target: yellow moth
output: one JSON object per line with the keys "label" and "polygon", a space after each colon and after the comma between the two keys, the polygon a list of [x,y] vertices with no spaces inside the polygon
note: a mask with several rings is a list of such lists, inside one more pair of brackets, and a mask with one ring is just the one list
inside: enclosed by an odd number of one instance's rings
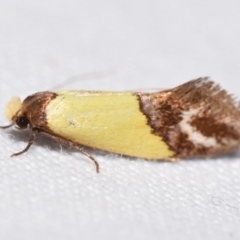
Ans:
{"label": "yellow moth", "polygon": [[188,82],[175,88],[153,93],[125,92],[77,91],[39,92],[29,96],[22,102],[17,98],[13,98],[7,106],[6,115],[12,124],[1,128],[7,128],[14,125],[21,129],[30,128],[31,134],[27,147],[22,151],[11,156],[16,156],[27,151],[33,143],[37,133],[43,134],[65,145],[75,148],[95,162],[97,173],[99,169],[97,161],[80,146],[85,146],[134,157],[149,159],[175,160],[179,158],[200,156],[205,157],[235,150],[239,147],[240,139],[240,109],[231,96],[208,78],[200,78]]}

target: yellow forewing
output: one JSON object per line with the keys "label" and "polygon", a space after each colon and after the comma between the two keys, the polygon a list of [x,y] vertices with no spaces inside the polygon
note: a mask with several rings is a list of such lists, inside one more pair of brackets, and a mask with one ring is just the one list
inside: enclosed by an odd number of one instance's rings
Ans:
{"label": "yellow forewing", "polygon": [[48,126],[53,132],[62,137],[84,145],[116,153],[137,157],[152,159],[162,159],[172,157],[173,153],[161,138],[151,133],[151,129],[147,122],[147,118],[140,110],[138,97],[132,93],[102,92],[64,91],[62,92],[57,92],[58,96],[50,102],[46,109]]}

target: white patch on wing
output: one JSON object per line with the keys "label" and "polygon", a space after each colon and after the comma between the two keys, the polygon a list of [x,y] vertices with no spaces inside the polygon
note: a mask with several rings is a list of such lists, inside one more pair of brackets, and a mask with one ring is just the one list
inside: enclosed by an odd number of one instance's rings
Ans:
{"label": "white patch on wing", "polygon": [[182,120],[179,124],[180,127],[182,132],[186,133],[188,136],[188,140],[190,141],[195,145],[201,144],[202,146],[209,147],[217,147],[218,145],[216,138],[212,137],[207,137],[201,134],[201,132],[197,131],[198,130],[194,127],[190,125],[190,123],[192,116],[196,116],[198,114],[199,110],[200,109],[191,109],[188,111],[186,111],[182,113]]}

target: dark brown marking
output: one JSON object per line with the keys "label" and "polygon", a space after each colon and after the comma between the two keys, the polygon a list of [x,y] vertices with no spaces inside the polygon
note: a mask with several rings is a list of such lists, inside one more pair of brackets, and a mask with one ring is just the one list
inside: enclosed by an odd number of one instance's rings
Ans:
{"label": "dark brown marking", "polygon": [[50,101],[51,101],[57,97],[57,94],[52,92],[39,92],[29,96],[23,101],[22,106],[20,110],[13,118],[13,121],[16,122],[18,118],[23,117],[23,116],[27,118],[30,125],[30,128],[45,129],[46,129],[47,125],[46,115],[45,110]]}
{"label": "dark brown marking", "polygon": [[68,122],[68,126],[75,126],[77,124],[75,124],[74,120],[69,120]]}
{"label": "dark brown marking", "polygon": [[[171,149],[176,153],[175,157],[207,156],[232,151],[238,149],[240,144],[240,109],[239,105],[232,96],[218,86],[207,78],[200,78],[191,81],[172,89],[156,93],[147,93],[149,94],[139,93],[138,95],[140,102],[140,109],[147,117],[148,123],[152,128],[154,134],[162,137],[169,147]],[[183,118],[183,113],[196,108],[198,111],[191,119],[188,123],[199,133],[203,136],[208,137],[212,137],[216,139],[218,145],[205,147],[203,144],[194,144],[189,138],[188,134],[182,130],[179,124]]]}

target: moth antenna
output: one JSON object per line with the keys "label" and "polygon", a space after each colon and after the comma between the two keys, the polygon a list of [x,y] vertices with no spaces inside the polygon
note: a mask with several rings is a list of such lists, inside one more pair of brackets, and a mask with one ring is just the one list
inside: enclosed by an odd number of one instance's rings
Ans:
{"label": "moth antenna", "polygon": [[6,129],[11,127],[15,124],[12,123],[12,124],[4,126],[0,126],[0,129]]}
{"label": "moth antenna", "polygon": [[116,73],[115,72],[114,68],[111,68],[104,71],[89,73],[77,75],[69,78],[50,89],[50,91],[53,90],[59,89],[67,84],[67,85],[75,82],[81,80],[95,79],[99,78],[103,78],[114,73]]}

